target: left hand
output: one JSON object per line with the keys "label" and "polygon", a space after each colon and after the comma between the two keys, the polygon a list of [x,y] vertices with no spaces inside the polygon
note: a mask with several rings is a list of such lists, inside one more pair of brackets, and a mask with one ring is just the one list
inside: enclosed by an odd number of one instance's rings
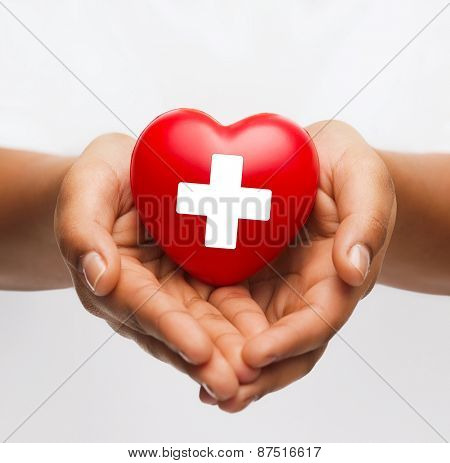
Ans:
{"label": "left hand", "polygon": [[[328,342],[349,318],[358,301],[370,291],[377,279],[395,223],[396,201],[392,180],[386,166],[375,150],[368,145],[357,131],[342,121],[319,122],[307,128],[318,151],[320,166],[319,186],[315,205],[306,227],[310,242],[307,246],[288,247],[278,258],[244,285],[232,288],[221,288],[211,293],[210,301],[249,339],[243,348],[242,357],[249,366],[262,369],[262,373],[252,383],[241,385],[237,394],[227,401],[217,402],[201,387],[200,398],[205,403],[218,404],[221,409],[232,412],[241,410],[254,400],[268,393],[284,387],[308,373],[320,358]],[[240,310],[238,305],[255,306],[255,301],[265,314],[271,326],[254,337],[250,331],[251,317]],[[224,291],[242,294],[238,304],[229,303],[226,308],[216,301],[217,295]]]}
{"label": "left hand", "polygon": [[[245,339],[209,300],[213,288],[196,280],[177,267],[156,244],[140,245],[137,213],[131,194],[129,170],[131,155],[135,140],[125,135],[105,134],[92,141],[66,174],[60,188],[55,216],[55,236],[65,262],[71,273],[76,291],[85,308],[91,313],[102,318],[120,334],[135,341],[151,355],[174,366],[202,384],[221,401],[236,396],[239,385],[255,380],[261,371],[250,367],[243,362],[241,354]],[[269,326],[266,318],[252,298],[248,298],[248,304],[232,304],[236,309],[259,313],[249,326],[247,335],[255,335]],[[236,301],[237,290],[216,290],[214,300],[221,305],[223,312],[227,314],[228,300]]]}

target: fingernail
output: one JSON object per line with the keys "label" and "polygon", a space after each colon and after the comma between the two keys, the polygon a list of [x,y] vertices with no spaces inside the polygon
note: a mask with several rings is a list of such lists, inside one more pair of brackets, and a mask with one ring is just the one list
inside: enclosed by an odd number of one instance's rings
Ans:
{"label": "fingernail", "polygon": [[208,394],[216,400],[218,400],[217,396],[216,396],[212,390],[206,383],[202,383],[202,387],[205,389]]}
{"label": "fingernail", "polygon": [[97,252],[90,252],[82,257],[81,262],[82,272],[85,278],[87,284],[91,290],[95,295],[96,289],[99,282],[106,270],[106,266],[103,259]]}
{"label": "fingernail", "polygon": [[194,362],[185,354],[181,351],[178,350],[178,353],[183,360],[190,364],[194,364]]}
{"label": "fingernail", "polygon": [[369,251],[366,246],[359,244],[355,244],[351,249],[349,253],[349,257],[351,264],[359,271],[364,281],[368,273],[370,264],[370,255]]}
{"label": "fingernail", "polygon": [[208,394],[206,397],[203,397],[202,401],[204,404],[211,405],[217,405],[218,403],[218,401]]}

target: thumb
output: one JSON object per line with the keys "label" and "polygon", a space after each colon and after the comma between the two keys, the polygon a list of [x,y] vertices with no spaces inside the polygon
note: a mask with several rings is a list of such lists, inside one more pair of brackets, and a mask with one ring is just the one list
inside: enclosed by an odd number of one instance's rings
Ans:
{"label": "thumb", "polygon": [[113,170],[108,167],[106,163],[92,159],[85,159],[81,157],[68,173],[62,184],[55,213],[55,235],[62,254],[74,278],[80,278],[95,295],[104,296],[113,290],[118,281],[120,273],[120,258],[117,247],[112,237],[112,231],[118,208],[119,189],[117,177]]}
{"label": "thumb", "polygon": [[334,173],[334,189],[340,224],[336,232],[333,248],[333,262],[340,278],[350,285],[359,286],[365,282],[369,272],[377,276],[395,222],[396,206],[395,195],[393,183],[387,168],[382,160],[374,150],[366,144],[362,144],[347,151],[340,160],[339,166]]}

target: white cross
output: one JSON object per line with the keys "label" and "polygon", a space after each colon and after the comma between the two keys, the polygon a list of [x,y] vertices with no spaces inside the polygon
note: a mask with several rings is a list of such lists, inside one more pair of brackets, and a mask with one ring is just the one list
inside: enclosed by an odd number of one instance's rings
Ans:
{"label": "white cross", "polygon": [[272,191],[267,189],[249,188],[241,188],[243,165],[243,157],[239,155],[213,154],[212,158],[210,178],[210,184],[204,184],[180,182],[178,188],[176,212],[180,214],[198,215],[207,216],[205,239],[205,246],[214,248],[235,249],[236,245],[238,225],[238,219],[268,221],[270,217]]}

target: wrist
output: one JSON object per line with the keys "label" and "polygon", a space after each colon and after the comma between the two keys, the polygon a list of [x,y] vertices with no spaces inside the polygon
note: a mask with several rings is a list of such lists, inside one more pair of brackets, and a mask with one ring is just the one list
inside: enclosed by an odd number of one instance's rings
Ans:
{"label": "wrist", "polygon": [[73,162],[73,158],[60,157],[5,148],[0,150],[0,252],[2,259],[0,266],[0,288],[25,290],[61,288],[71,286],[70,276],[60,255],[55,237],[53,224],[56,202],[62,181]]}
{"label": "wrist", "polygon": [[76,157],[40,155],[36,160],[36,165],[29,170],[36,176],[36,183],[34,211],[30,211],[30,217],[33,217],[35,234],[37,244],[41,246],[44,256],[42,262],[48,261],[48,270],[43,283],[47,287],[47,280],[50,288],[62,288],[72,286],[72,280],[69,272],[60,253],[57,243],[54,231],[54,219],[57,202],[62,183],[65,177],[75,161]]}
{"label": "wrist", "polygon": [[380,281],[390,285],[417,291],[444,294],[449,294],[450,269],[448,265],[450,257],[450,248],[447,243],[450,230],[450,217],[448,213],[448,198],[450,194],[448,179],[450,171],[450,155],[440,154],[419,155],[380,151],[379,154],[387,166],[395,186],[398,208],[396,224],[388,250]]}
{"label": "wrist", "polygon": [[36,166],[32,170],[37,179],[36,184],[36,192],[37,204],[35,204],[35,209],[37,213],[34,217],[36,227],[41,227],[42,232],[53,241],[54,239],[54,214],[59,193],[63,180],[73,164],[76,158],[72,157],[48,156],[42,156],[36,160]]}

